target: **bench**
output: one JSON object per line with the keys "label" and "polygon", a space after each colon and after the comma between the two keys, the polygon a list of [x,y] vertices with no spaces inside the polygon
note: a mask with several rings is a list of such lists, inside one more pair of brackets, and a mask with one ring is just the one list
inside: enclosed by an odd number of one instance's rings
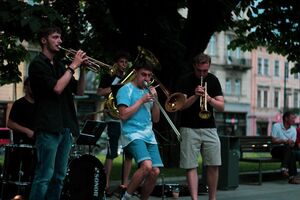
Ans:
{"label": "bench", "polygon": [[[258,163],[258,184],[261,185],[262,183],[262,163],[267,163],[282,162],[278,159],[272,158],[271,153],[270,154],[272,145],[271,140],[271,136],[241,136],[239,137],[240,147],[240,157],[239,161],[245,162]],[[271,156],[266,156],[264,155],[260,157],[244,157],[244,153],[248,153],[246,152],[255,153],[269,153],[270,155]]]}

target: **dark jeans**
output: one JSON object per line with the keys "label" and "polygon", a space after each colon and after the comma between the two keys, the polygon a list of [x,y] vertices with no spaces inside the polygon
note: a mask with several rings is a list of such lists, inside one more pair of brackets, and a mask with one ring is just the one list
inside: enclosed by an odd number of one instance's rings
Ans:
{"label": "dark jeans", "polygon": [[292,147],[288,146],[289,145],[286,145],[282,146],[277,146],[272,148],[271,154],[273,158],[277,158],[281,159],[281,166],[288,169],[289,175],[289,176],[293,176],[297,175],[296,157],[295,153]]}
{"label": "dark jeans", "polygon": [[56,134],[52,134],[47,132],[39,132],[36,138],[37,160],[37,164],[35,172],[35,176],[32,184],[30,196],[29,200],[59,200],[61,191],[63,186],[63,181],[65,177],[67,170],[67,166],[68,162],[69,154],[72,144],[72,137],[69,129],[64,129],[64,131],[60,133]]}

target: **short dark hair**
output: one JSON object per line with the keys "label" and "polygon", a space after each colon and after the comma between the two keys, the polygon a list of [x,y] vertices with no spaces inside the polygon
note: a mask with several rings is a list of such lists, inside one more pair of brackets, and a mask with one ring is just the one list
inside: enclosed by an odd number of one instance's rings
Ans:
{"label": "short dark hair", "polygon": [[116,63],[119,59],[124,58],[128,60],[130,59],[130,55],[127,51],[121,50],[117,52],[114,58],[114,60]]}
{"label": "short dark hair", "polygon": [[41,46],[42,46],[41,39],[43,38],[47,38],[50,34],[55,33],[59,33],[60,35],[62,31],[61,30],[58,26],[51,26],[47,27],[41,28],[38,34],[38,39]]}
{"label": "short dark hair", "polygon": [[193,58],[193,64],[202,64],[206,63],[211,64],[211,57],[209,55],[202,53],[201,53],[197,55]]}
{"label": "short dark hair", "polygon": [[136,70],[143,69],[141,68],[151,71],[153,71],[154,67],[154,65],[150,60],[146,59],[139,59],[141,60],[137,60],[133,65],[133,68]]}
{"label": "short dark hair", "polygon": [[285,120],[285,119],[291,116],[291,115],[295,115],[295,113],[291,111],[288,111],[284,112],[284,113],[282,118],[284,122]]}

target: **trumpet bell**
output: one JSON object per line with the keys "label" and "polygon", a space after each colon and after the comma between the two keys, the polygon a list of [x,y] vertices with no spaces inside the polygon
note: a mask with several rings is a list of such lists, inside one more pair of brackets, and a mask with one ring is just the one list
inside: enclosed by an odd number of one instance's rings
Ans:
{"label": "trumpet bell", "polygon": [[211,114],[209,111],[205,110],[201,110],[199,113],[199,117],[202,119],[206,119],[210,118]]}
{"label": "trumpet bell", "polygon": [[165,109],[169,112],[175,112],[181,109],[185,103],[186,99],[185,95],[181,93],[180,93],[176,92],[178,93],[173,93],[173,94],[169,96],[165,103]]}

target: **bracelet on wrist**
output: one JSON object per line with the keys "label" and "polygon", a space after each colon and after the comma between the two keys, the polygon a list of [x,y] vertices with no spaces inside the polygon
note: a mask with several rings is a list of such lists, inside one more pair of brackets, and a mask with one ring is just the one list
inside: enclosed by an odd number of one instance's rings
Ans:
{"label": "bracelet on wrist", "polygon": [[69,66],[68,65],[67,70],[69,70],[73,76],[74,72],[75,74],[75,70]]}

